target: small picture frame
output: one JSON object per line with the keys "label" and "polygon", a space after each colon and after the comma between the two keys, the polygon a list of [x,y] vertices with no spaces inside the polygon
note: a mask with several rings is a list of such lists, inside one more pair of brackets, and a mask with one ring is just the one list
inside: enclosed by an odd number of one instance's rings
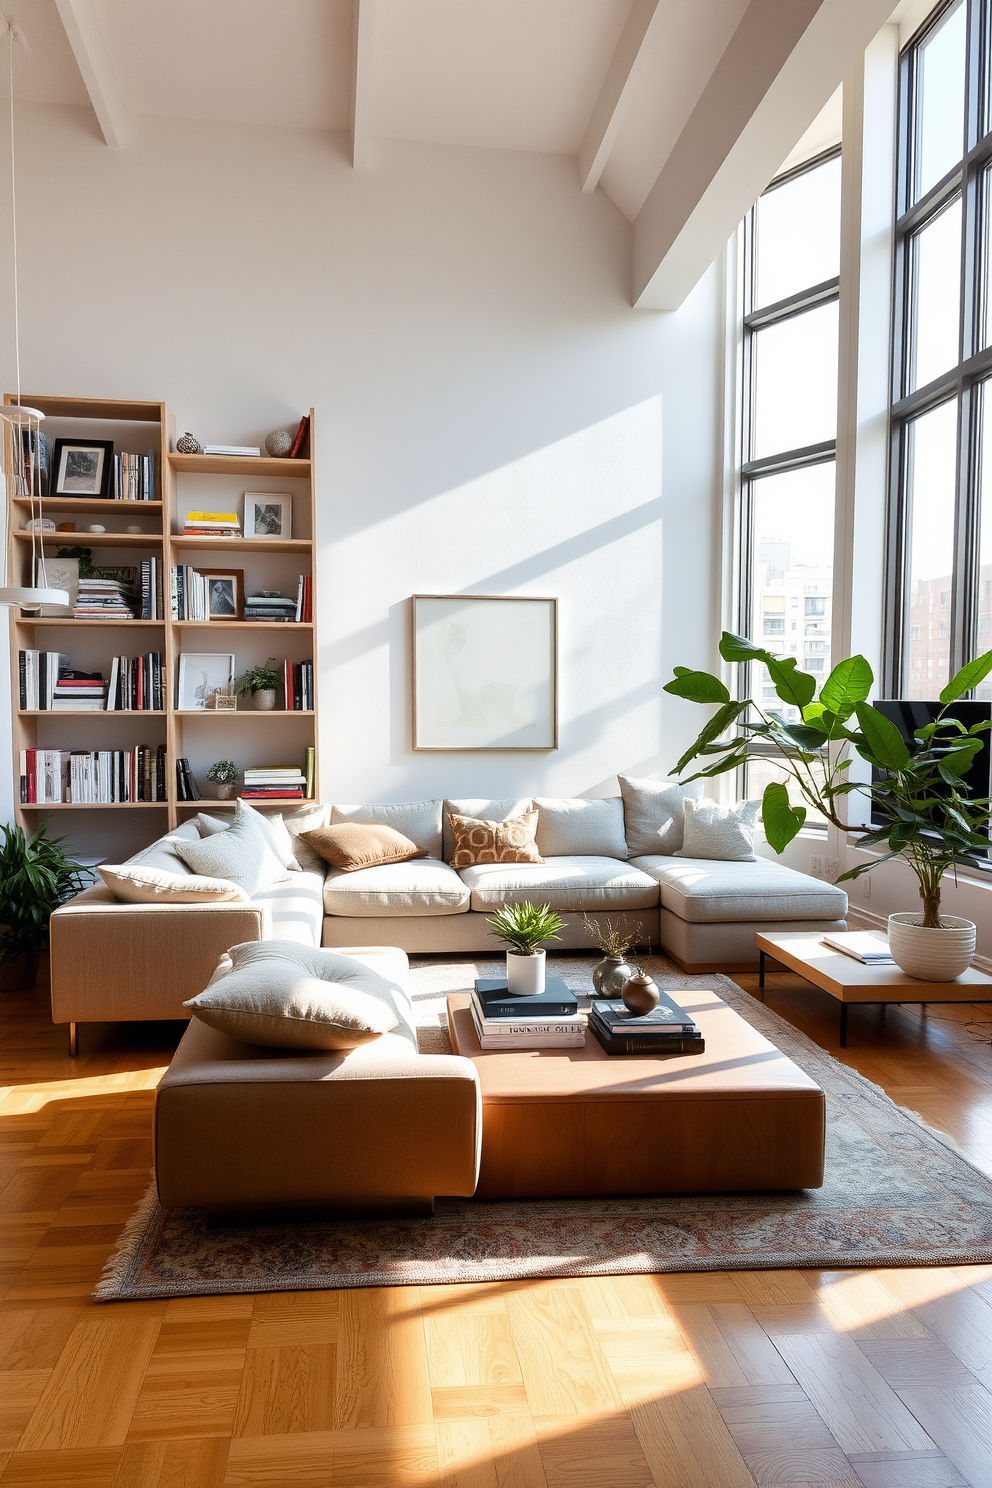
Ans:
{"label": "small picture frame", "polygon": [[70,497],[109,498],[111,494],[114,448],[113,441],[94,440],[78,438],[57,438],[54,443],[50,482],[49,498]]}
{"label": "small picture frame", "polygon": [[292,539],[292,495],[280,493],[246,493],[243,529],[245,537],[268,539]]}
{"label": "small picture frame", "polygon": [[223,570],[201,571],[207,586],[207,616],[209,620],[226,622],[243,620],[244,596],[244,570],[225,568]]}
{"label": "small picture frame", "polygon": [[[205,711],[208,707],[208,699],[213,700],[217,694],[230,695],[233,691],[235,668],[235,657],[233,653],[180,653],[177,693],[177,706],[180,711]],[[211,701],[210,706],[217,706]]]}

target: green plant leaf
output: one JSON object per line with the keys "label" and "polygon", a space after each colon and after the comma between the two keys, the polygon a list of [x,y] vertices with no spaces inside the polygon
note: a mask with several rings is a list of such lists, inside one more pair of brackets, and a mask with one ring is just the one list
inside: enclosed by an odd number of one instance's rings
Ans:
{"label": "green plant leaf", "polygon": [[807,815],[805,807],[793,807],[790,803],[786,786],[782,783],[773,781],[766,786],[762,800],[762,819],[767,840],[777,853],[781,853],[802,827]]}
{"label": "green plant leaf", "polygon": [[[739,716],[744,709],[748,706],[747,702],[730,701],[717,711],[700,732],[697,738],[676,764],[673,772],[677,777],[687,764],[705,749],[725,731]],[[738,740],[727,741],[725,747],[729,749],[736,748]]]}
{"label": "green plant leaf", "polygon": [[729,632],[723,632],[719,644],[719,650],[722,658],[729,662],[743,662],[751,660],[767,661],[770,655],[767,650],[756,645],[748,639]]}
{"label": "green plant leaf", "polygon": [[765,663],[776,689],[778,696],[784,701],[802,710],[812,699],[816,689],[815,679],[811,674],[797,670],[797,663],[795,657],[781,658],[768,657]]}
{"label": "green plant leaf", "polygon": [[952,702],[977,686],[992,670],[992,649],[965,665],[947,684],[939,694],[940,701],[946,705]]}
{"label": "green plant leaf", "polygon": [[728,702],[731,698],[728,689],[716,676],[700,671],[691,671],[675,675],[674,679],[665,685],[663,690],[675,696],[679,696],[698,703]]}
{"label": "green plant leaf", "polygon": [[854,711],[857,703],[865,701],[869,695],[874,682],[872,670],[866,659],[859,654],[837,664],[833,669],[820,690],[820,703],[841,720],[848,718]]}
{"label": "green plant leaf", "polygon": [[896,726],[877,710],[860,701],[855,709],[860,727],[872,756],[882,767],[898,771],[902,769],[909,763],[911,756],[908,746]]}

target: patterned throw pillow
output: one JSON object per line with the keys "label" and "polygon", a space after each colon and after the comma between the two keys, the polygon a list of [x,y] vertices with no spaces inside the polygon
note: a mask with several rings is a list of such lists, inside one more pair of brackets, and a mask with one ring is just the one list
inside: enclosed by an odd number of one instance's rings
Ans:
{"label": "patterned throw pillow", "polygon": [[499,822],[481,820],[453,813],[448,815],[454,837],[454,851],[450,865],[456,869],[482,863],[527,863],[542,864],[544,860],[537,850],[535,836],[539,813],[535,810],[518,817]]}

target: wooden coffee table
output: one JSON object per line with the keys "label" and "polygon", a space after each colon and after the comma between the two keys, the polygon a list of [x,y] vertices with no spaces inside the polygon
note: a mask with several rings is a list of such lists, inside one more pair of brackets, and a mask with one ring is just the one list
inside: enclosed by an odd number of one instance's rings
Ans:
{"label": "wooden coffee table", "polygon": [[919,1003],[961,1003],[992,1000],[992,977],[972,967],[954,981],[941,983],[926,981],[911,977],[896,966],[868,966],[826,945],[818,932],[793,932],[773,935],[756,934],[755,941],[759,954],[759,992],[765,989],[766,959],[770,958],[796,972],[840,1002],[840,1046],[847,1047],[847,1015],[850,1004]]}
{"label": "wooden coffee table", "polygon": [[454,1051],[473,1060],[480,1075],[483,1123],[481,1169],[476,1198],[506,1198],[590,1195],[794,1190],[822,1185],[826,1101],[815,1082],[711,991],[671,989],[703,1031],[707,1049],[701,1055],[608,1056],[590,1031],[583,1048],[488,1051],[481,1050],[465,992],[448,996],[448,1026]]}

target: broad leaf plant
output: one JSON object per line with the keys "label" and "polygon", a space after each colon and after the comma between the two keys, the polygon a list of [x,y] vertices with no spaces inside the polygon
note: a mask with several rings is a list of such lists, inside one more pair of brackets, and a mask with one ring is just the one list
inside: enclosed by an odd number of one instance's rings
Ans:
{"label": "broad leaf plant", "polygon": [[[917,876],[925,927],[940,928],[941,879],[968,853],[989,852],[990,797],[974,798],[964,779],[979,751],[988,748],[989,719],[967,727],[947,710],[992,672],[992,650],[965,665],[940,692],[941,713],[907,742],[896,726],[867,702],[875,682],[870,664],[860,654],[840,662],[830,673],[816,698],[816,678],[798,668],[796,657],[778,657],[745,638],[724,631],[718,648],[725,662],[763,664],[781,702],[798,710],[799,721],[789,722],[749,698],[734,700],[719,677],[679,666],[664,691],[697,703],[719,707],[674,769],[684,782],[727,773],[755,757],[767,758],[769,745],[779,752],[781,767],[791,776],[804,800],[838,829],[857,836],[860,848],[885,847],[883,855],[848,871],[837,881],[852,880],[891,858],[903,859]],[[762,796],[762,820],[768,843],[780,854],[805,824],[807,806],[793,805],[785,782],[768,783]],[[874,799],[879,828],[847,824],[844,798],[859,792]],[[873,785],[851,780],[848,773],[855,754],[880,773]],[[711,761],[684,778],[692,762]]]}

